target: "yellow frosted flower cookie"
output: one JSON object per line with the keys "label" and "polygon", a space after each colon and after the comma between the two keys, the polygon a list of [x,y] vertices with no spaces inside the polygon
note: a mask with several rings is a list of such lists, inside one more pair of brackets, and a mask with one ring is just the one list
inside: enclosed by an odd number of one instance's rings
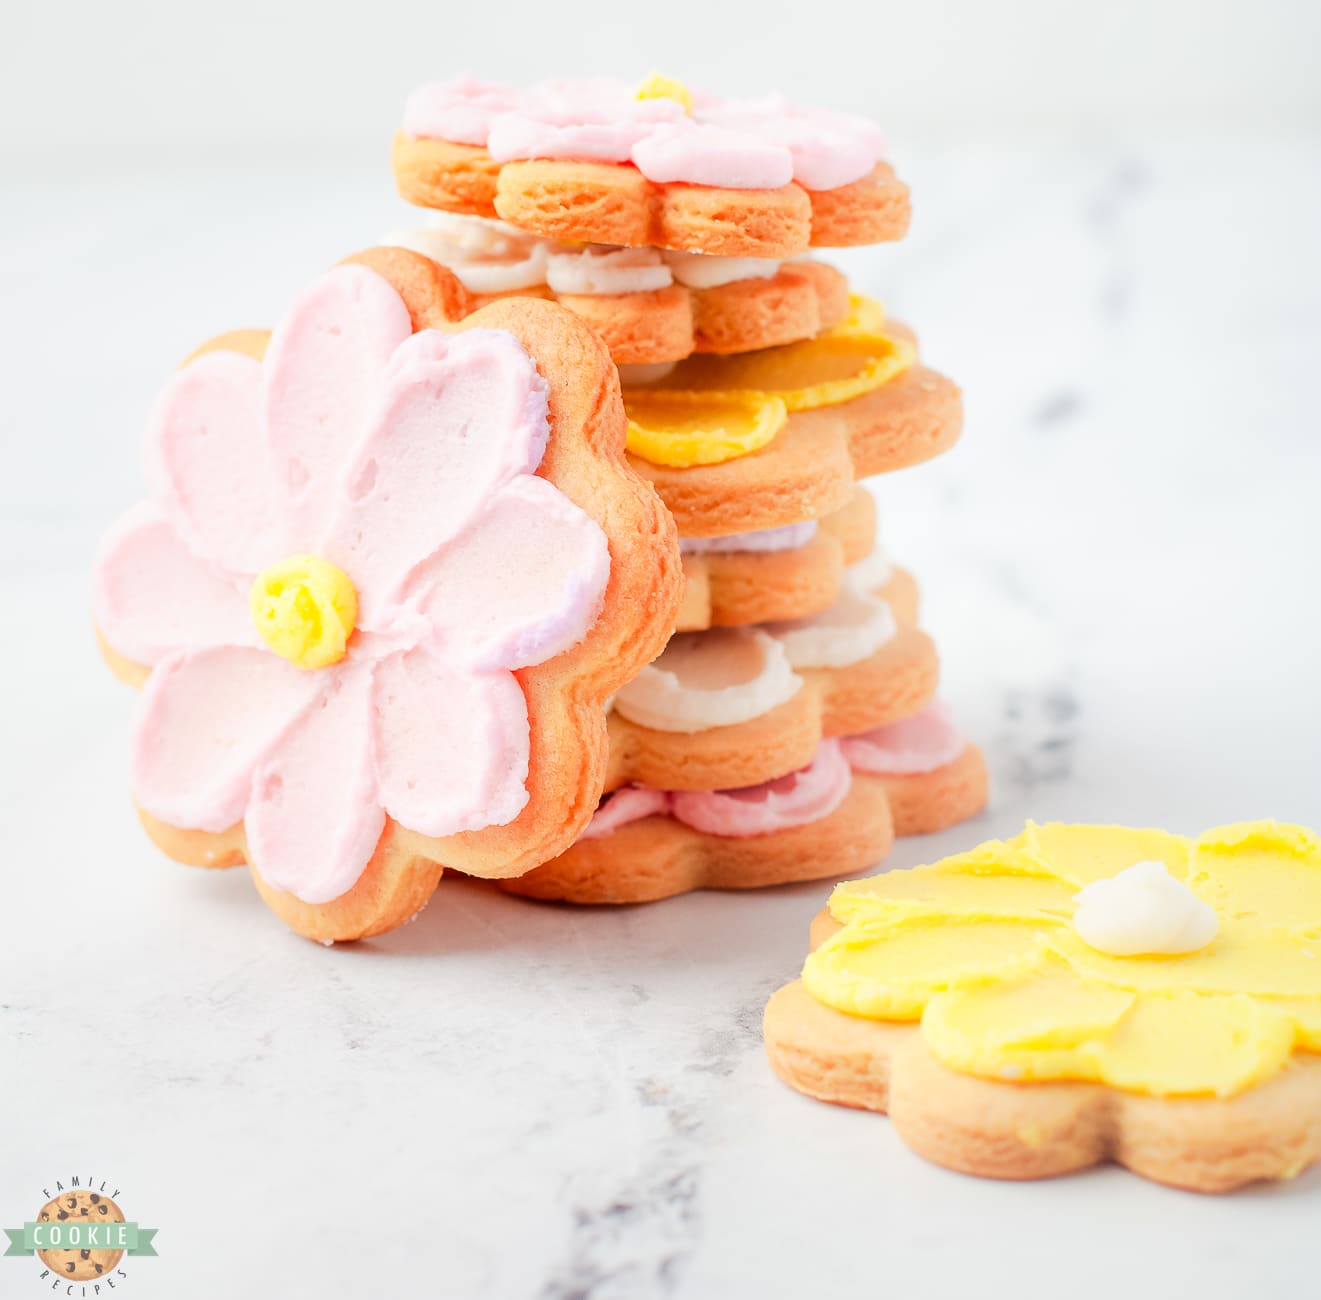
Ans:
{"label": "yellow frosted flower cookie", "polygon": [[1011,1178],[1047,1176],[1112,1158],[1153,1179],[1208,1192],[1295,1174],[1321,1156],[1321,842],[1306,828],[1257,821],[1218,828],[1191,839],[1161,831],[1108,826],[1032,825],[1009,842],[993,841],[935,864],[841,884],[814,929],[815,946],[798,981],[778,991],[766,1010],[766,1042],[772,1066],[792,1085],[822,1099],[890,1112],[900,1135],[923,1154],[964,1172]]}

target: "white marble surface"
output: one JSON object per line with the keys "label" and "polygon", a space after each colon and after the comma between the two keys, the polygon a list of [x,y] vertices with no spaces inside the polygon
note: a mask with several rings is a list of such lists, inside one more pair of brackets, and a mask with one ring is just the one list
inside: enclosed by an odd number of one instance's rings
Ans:
{"label": "white marble surface", "polygon": [[[133,1261],[119,1296],[719,1297],[1189,1294],[1274,1296],[1303,1281],[1321,1199],[1321,1170],[1286,1186],[1214,1201],[1161,1190],[1114,1169],[1031,1187],[972,1182],[908,1155],[883,1119],[812,1104],[769,1075],[758,1038],[763,1000],[799,966],[819,884],[752,896],[704,895],[633,910],[577,911],[508,900],[470,884],[446,885],[418,922],[378,942],[327,950],[291,937],[258,903],[244,874],[191,871],[165,862],[139,833],[123,787],[128,696],[97,663],[86,618],[87,560],[99,530],[139,493],[136,442],[150,395],[172,363],[202,336],[241,323],[266,323],[307,276],[395,220],[386,174],[291,173],[279,160],[238,170],[10,183],[2,220],[0,350],[6,359],[0,548],[6,711],[0,747],[6,892],[0,956],[0,1222],[30,1218],[42,1186],[72,1170],[113,1179],[131,1216],[160,1227],[158,1261]],[[903,866],[1017,827],[1025,816],[1154,822],[1183,830],[1259,814],[1321,824],[1321,619],[1317,604],[1321,319],[1319,139],[1092,139],[997,155],[911,149],[901,160],[918,193],[915,232],[906,245],[848,257],[857,278],[920,328],[929,357],[966,385],[967,437],[954,455],[880,485],[890,544],[921,576],[952,699],[994,764],[995,808],[977,824],[895,851]],[[0,1294],[45,1295],[31,1263],[0,1259]],[[206,1236],[215,1215],[234,1220],[246,1239],[219,1249]]]}

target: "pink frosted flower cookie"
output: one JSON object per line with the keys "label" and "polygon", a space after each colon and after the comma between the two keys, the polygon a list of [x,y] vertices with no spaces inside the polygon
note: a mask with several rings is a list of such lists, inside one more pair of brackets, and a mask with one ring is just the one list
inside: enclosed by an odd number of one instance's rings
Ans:
{"label": "pink frosted flower cookie", "polygon": [[479,876],[512,876],[562,851],[585,826],[601,792],[606,749],[603,701],[660,649],[673,624],[682,582],[673,523],[623,459],[625,421],[614,370],[600,341],[569,313],[547,302],[495,304],[444,330],[443,279],[390,278],[391,259],[370,254],[326,273],[300,294],[274,333],[226,335],[193,356],[164,388],[151,418],[145,447],[149,497],[110,529],[96,564],[94,612],[105,655],[119,676],[142,686],[132,727],[131,789],[149,833],[173,857],[210,866],[246,862],[265,901],[298,932],[322,940],[364,938],[407,920],[426,903],[445,865]]}
{"label": "pink frosted flower cookie", "polygon": [[778,95],[742,100],[695,92],[669,78],[653,76],[636,85],[614,78],[552,79],[526,88],[464,79],[424,84],[409,97],[394,147],[394,172],[400,194],[418,206],[505,220],[531,233],[558,240],[627,246],[648,245],[719,256],[780,258],[798,255],[811,246],[846,246],[898,239],[906,232],[910,213],[907,189],[886,161],[879,130],[865,119],[791,103]]}

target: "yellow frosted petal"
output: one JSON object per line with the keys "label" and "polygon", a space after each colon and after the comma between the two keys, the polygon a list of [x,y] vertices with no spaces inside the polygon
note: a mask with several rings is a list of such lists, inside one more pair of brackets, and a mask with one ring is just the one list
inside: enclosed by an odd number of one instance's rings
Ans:
{"label": "yellow frosted petal", "polygon": [[629,451],[650,463],[683,468],[706,464],[717,464],[747,455],[769,444],[788,420],[785,405],[781,399],[754,394],[693,393],[637,391],[625,395],[625,406],[628,417],[627,444]]}
{"label": "yellow frosted petal", "polygon": [[1261,998],[1262,1003],[1290,1019],[1293,1024],[1295,1033],[1295,1047],[1299,1050],[1321,1054],[1321,1002],[1305,998]]}
{"label": "yellow frosted petal", "polygon": [[[770,395],[780,398],[791,412],[838,404],[877,388],[912,366],[917,356],[910,342],[878,332],[865,332],[842,327],[811,339],[746,353],[724,356],[697,354],[680,363],[654,387],[644,391],[718,392],[726,396]],[[625,394],[628,400],[641,389]]]}
{"label": "yellow frosted petal", "polygon": [[1055,874],[1080,888],[1098,879],[1111,877],[1140,861],[1162,861],[1174,877],[1184,879],[1192,844],[1187,838],[1157,829],[1140,829],[1107,825],[1075,825],[1055,823],[1039,825],[1030,822],[1024,832],[1011,843],[1036,856]]}
{"label": "yellow frosted petal", "polygon": [[1224,917],[1254,921],[1260,926],[1282,926],[1300,930],[1321,927],[1321,843],[1313,832],[1302,827],[1263,821],[1225,826],[1206,832],[1196,841],[1188,883]]}
{"label": "yellow frosted petal", "polygon": [[1133,993],[1082,980],[1063,962],[1047,961],[1029,975],[939,994],[930,1001],[922,1020],[922,1035],[935,1057],[955,1070],[1000,1079],[1094,1079],[1097,1074],[1095,1041],[1110,1033],[1137,999]]}
{"label": "yellow frosted petal", "polygon": [[820,1001],[846,1013],[874,1019],[916,1020],[933,994],[1022,971],[1046,954],[1039,926],[1006,920],[974,921],[912,916],[889,922],[859,922],[846,927],[809,955],[802,972],[807,989]]}
{"label": "yellow frosted petal", "polygon": [[1268,932],[1223,918],[1219,932],[1209,945],[1192,953],[1180,955],[1111,956],[1089,947],[1069,926],[1050,932],[1051,947],[1086,978],[1098,979],[1119,987],[1152,992],[1170,991],[1296,997],[1321,997],[1321,938],[1276,930]]}
{"label": "yellow frosted petal", "polygon": [[1289,1018],[1262,1002],[1245,996],[1208,996],[1180,993],[1141,996],[1110,1034],[1098,1043],[1097,1060],[1101,1079],[1115,1087],[1156,1095],[1234,1095],[1278,1072],[1290,1058],[1295,1032]]}
{"label": "yellow frosted petal", "polygon": [[1072,917],[1075,886],[1040,871],[1038,863],[999,844],[998,851],[987,852],[991,845],[945,860],[937,865],[884,873],[837,886],[830,899],[831,913],[841,922],[869,918],[883,918],[920,913],[949,916],[1003,917],[1060,923]]}

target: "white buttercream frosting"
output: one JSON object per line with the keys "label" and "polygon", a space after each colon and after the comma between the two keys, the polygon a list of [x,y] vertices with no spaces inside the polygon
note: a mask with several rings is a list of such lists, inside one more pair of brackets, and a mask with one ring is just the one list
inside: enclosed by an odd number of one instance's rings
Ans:
{"label": "white buttercream frosting", "polygon": [[887,585],[893,577],[893,568],[888,552],[878,540],[868,555],[846,568],[844,580],[846,585],[855,592],[870,594]]}
{"label": "white buttercream frosting", "polygon": [[1096,950],[1115,956],[1187,954],[1203,948],[1215,938],[1219,926],[1215,910],[1169,872],[1164,862],[1142,860],[1113,877],[1092,882],[1077,894],[1073,925],[1082,940]]}
{"label": "white buttercream frosting", "polygon": [[699,289],[713,288],[747,279],[775,277],[780,268],[780,262],[775,259],[748,257],[730,257],[665,249],[662,255],[677,282],[688,287]]}
{"label": "white buttercream frosting", "polygon": [[765,624],[765,630],[783,646],[791,666],[796,669],[842,668],[869,658],[895,637],[898,627],[889,604],[882,599],[844,587],[833,605],[817,614],[808,617]]}
{"label": "white buttercream frosting", "polygon": [[590,245],[581,249],[551,252],[548,257],[546,281],[552,290],[560,294],[607,295],[651,291],[667,287],[672,283],[671,271],[662,260],[658,249],[648,247],[628,248]]}
{"label": "white buttercream frosting", "polygon": [[673,636],[663,654],[616,694],[615,711],[637,724],[661,731],[693,733],[715,727],[733,725],[764,715],[792,697],[801,688],[802,680],[794,673],[782,645],[757,627],[717,628]]}

